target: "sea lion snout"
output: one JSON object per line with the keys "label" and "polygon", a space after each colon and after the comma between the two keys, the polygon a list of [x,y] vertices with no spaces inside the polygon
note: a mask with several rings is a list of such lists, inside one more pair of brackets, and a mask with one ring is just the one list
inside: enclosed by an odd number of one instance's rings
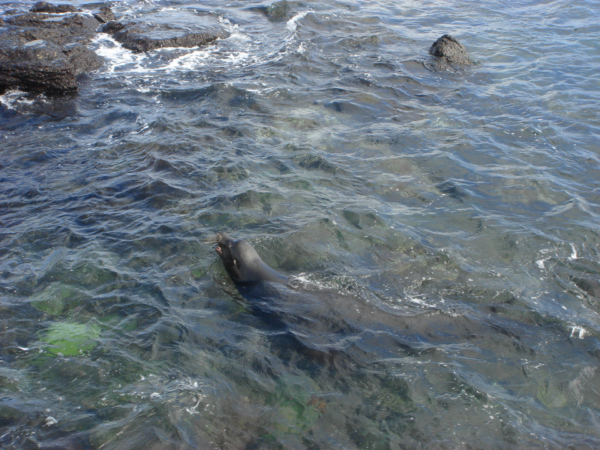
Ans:
{"label": "sea lion snout", "polygon": [[219,255],[222,255],[225,247],[231,247],[232,241],[232,240],[226,233],[222,232],[216,234],[216,238],[217,246],[215,250]]}

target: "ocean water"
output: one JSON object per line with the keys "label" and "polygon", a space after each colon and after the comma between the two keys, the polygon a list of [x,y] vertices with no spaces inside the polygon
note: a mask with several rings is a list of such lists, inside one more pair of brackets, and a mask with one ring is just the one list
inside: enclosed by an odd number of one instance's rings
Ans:
{"label": "ocean water", "polygon": [[[136,55],[102,33],[91,43],[106,65],[82,79],[77,95],[54,97],[11,91],[0,96],[0,446],[7,449],[56,448],[107,449],[425,449],[600,449],[600,33],[598,1],[454,1],[197,2],[148,0],[112,3],[119,19],[219,25],[230,35],[205,48],[170,48]],[[270,286],[257,296],[237,291],[214,251],[214,236],[219,230],[249,241],[268,264],[293,278],[292,286]],[[427,49],[446,32],[463,42],[475,64],[464,68],[438,68]],[[2,3],[0,9],[29,8],[29,3]]]}

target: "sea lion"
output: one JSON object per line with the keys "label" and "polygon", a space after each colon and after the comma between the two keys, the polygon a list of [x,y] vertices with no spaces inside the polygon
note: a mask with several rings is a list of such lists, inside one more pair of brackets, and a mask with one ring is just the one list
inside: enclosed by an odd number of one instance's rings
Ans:
{"label": "sea lion", "polygon": [[285,284],[288,282],[288,278],[270,267],[264,263],[254,248],[246,240],[235,240],[231,238],[225,233],[221,232],[216,235],[217,246],[215,250],[220,257],[226,270],[232,279],[237,283],[250,284],[265,281],[276,282]]}

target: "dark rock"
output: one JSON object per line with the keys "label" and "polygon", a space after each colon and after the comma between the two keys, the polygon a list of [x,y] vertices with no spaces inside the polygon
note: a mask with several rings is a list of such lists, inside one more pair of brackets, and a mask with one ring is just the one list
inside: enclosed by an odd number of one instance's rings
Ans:
{"label": "dark rock", "polygon": [[227,35],[223,31],[211,30],[212,31],[193,32],[163,24],[144,24],[140,23],[124,24],[117,22],[109,22],[103,27],[102,31],[110,34],[126,48],[138,52],[144,52],[160,48],[169,47],[193,47],[205,45]]}
{"label": "dark rock", "polygon": [[81,5],[81,8],[85,10],[97,10],[101,8],[106,6],[110,6],[111,2],[107,2],[102,1],[98,2],[94,2],[88,3]]}
{"label": "dark rock", "polygon": [[77,76],[100,67],[104,60],[85,46],[94,35],[99,22],[94,18],[77,14],[64,17],[38,13],[28,13],[7,18],[8,27],[3,27],[0,31],[0,92],[10,88],[19,88],[29,91],[52,93],[67,92],[77,90]]}
{"label": "dark rock", "polygon": [[449,63],[455,65],[471,65],[472,63],[464,46],[456,39],[449,35],[444,35],[433,43],[429,51],[430,54],[438,58],[442,58]]}
{"label": "dark rock", "polygon": [[466,192],[455,184],[454,182],[448,180],[435,186],[441,191],[441,192],[453,198],[462,202],[467,196]]}
{"label": "dark rock", "polygon": [[247,8],[252,11],[256,11],[261,13],[268,17],[269,20],[274,21],[279,21],[288,20],[291,16],[291,12],[292,10],[290,4],[285,0],[280,0],[282,1],[277,1],[270,4],[265,4],[253,5]]}
{"label": "dark rock", "polygon": [[91,17],[78,14],[64,17],[59,17],[42,14],[23,14],[6,19],[8,24],[19,27],[27,28],[27,32],[36,39],[45,39],[52,40],[55,44],[63,45],[74,41],[78,41],[84,43],[88,43],[94,35],[99,23],[97,20]]}
{"label": "dark rock", "polygon": [[175,14],[162,11],[158,13],[151,13],[144,15],[143,20],[129,23],[109,22],[103,27],[102,31],[110,34],[126,48],[139,52],[143,52],[165,47],[194,47],[208,44],[219,38],[229,36],[216,15],[212,14],[200,14],[193,12],[185,12],[179,11]]}
{"label": "dark rock", "polygon": [[64,13],[75,12],[80,11],[75,6],[66,4],[56,5],[45,2],[40,1],[33,6],[30,11],[38,13],[53,13],[51,14]]}
{"label": "dark rock", "polygon": [[93,14],[94,16],[99,22],[104,23],[108,23],[108,22],[116,20],[116,18],[110,7],[106,6],[102,6],[101,8],[100,6],[99,12]]}
{"label": "dark rock", "polygon": [[169,38],[154,38],[128,31],[124,31],[114,34],[116,40],[122,43],[124,47],[137,52],[143,52],[165,47],[194,47],[208,44],[214,41],[221,36],[209,33],[191,33],[181,36]]}
{"label": "dark rock", "polygon": [[581,289],[590,295],[600,299],[600,282],[595,279],[587,278],[574,277],[573,282]]}
{"label": "dark rock", "polygon": [[280,21],[287,20],[290,16],[291,8],[289,3],[285,0],[275,2],[266,8],[265,11],[266,15],[273,21]]}
{"label": "dark rock", "polygon": [[17,87],[28,91],[49,92],[67,92],[77,90],[77,76],[87,71],[99,68],[104,61],[91,50],[78,43],[74,43],[63,47],[47,41],[41,40],[30,41],[22,44],[18,36],[14,39],[3,40],[2,44],[13,42],[14,46],[7,45],[0,46],[0,90]]}
{"label": "dark rock", "polygon": [[95,70],[99,68],[103,65],[104,60],[92,50],[78,43],[66,45],[63,49],[63,53],[68,62],[76,75],[80,75],[89,71]]}
{"label": "dark rock", "polygon": [[115,21],[111,21],[107,23],[101,28],[101,32],[103,32],[111,35],[125,28],[129,24]]}
{"label": "dark rock", "polygon": [[0,427],[12,426],[26,420],[26,416],[23,412],[9,406],[5,405],[0,405]]}

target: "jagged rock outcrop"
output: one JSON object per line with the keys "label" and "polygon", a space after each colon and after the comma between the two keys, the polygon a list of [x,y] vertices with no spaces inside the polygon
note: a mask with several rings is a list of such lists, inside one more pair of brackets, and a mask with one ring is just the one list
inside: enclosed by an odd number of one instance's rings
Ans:
{"label": "jagged rock outcrop", "polygon": [[202,46],[229,35],[217,16],[208,14],[201,16],[192,13],[188,16],[182,13],[172,16],[157,13],[145,15],[143,20],[127,23],[117,22],[111,9],[105,4],[84,5],[83,8],[93,13],[80,13],[79,9],[71,5],[56,5],[38,1],[28,12],[14,12],[6,17],[0,31],[0,93],[10,88],[19,88],[24,90],[51,93],[75,91],[78,87],[77,77],[101,66],[104,60],[87,46],[98,31],[99,26],[104,23],[102,31],[111,35],[126,48],[136,52],[145,52],[164,47],[193,47]]}
{"label": "jagged rock outcrop", "polygon": [[216,40],[227,36],[224,30],[217,30],[191,32],[186,29],[164,24],[134,23],[129,23],[125,24],[117,22],[109,22],[102,29],[102,31],[113,35],[114,39],[121,43],[124,47],[136,52],[145,52],[160,48],[169,47],[193,47],[206,45]]}
{"label": "jagged rock outcrop", "polygon": [[[20,88],[24,90],[51,93],[65,92],[78,90],[77,76],[100,67],[104,61],[97,54],[83,45],[76,42],[63,46],[41,39],[24,41],[22,34],[16,33],[9,36],[3,35],[0,47],[0,92],[10,88]],[[10,42],[16,44],[11,46]]]}
{"label": "jagged rock outcrop", "polygon": [[95,18],[85,15],[77,14],[67,15],[58,20],[58,16],[50,14],[34,13],[27,13],[12,17],[6,20],[7,25],[13,26],[5,31],[12,32],[22,32],[29,40],[44,39],[49,40],[58,45],[65,45],[73,42],[88,43],[96,33],[96,30],[100,24]]}
{"label": "jagged rock outcrop", "polygon": [[435,41],[430,48],[429,53],[434,56],[452,65],[464,66],[473,64],[464,46],[456,39],[450,35],[446,34]]}
{"label": "jagged rock outcrop", "polygon": [[86,46],[95,34],[100,22],[94,18],[87,15],[72,13],[78,10],[70,5],[55,5],[39,2],[27,13],[12,16],[5,19],[5,24],[0,30],[0,93],[10,88],[19,88],[23,90],[50,93],[60,93],[74,91],[78,89],[77,76],[100,67],[104,60]]}

